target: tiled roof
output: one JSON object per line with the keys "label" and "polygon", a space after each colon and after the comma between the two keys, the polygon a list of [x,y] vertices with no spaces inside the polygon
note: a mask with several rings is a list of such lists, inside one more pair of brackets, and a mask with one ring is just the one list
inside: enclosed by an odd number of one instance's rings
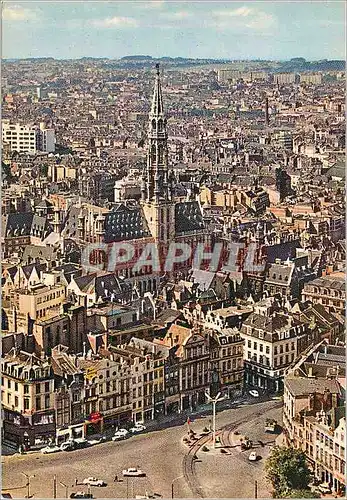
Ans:
{"label": "tiled roof", "polygon": [[114,207],[112,211],[107,214],[105,221],[105,242],[119,241],[137,239],[143,238],[151,236],[144,214],[141,207],[134,205],[124,205],[123,203],[119,203]]}
{"label": "tiled roof", "polygon": [[175,230],[176,234],[193,231],[198,231],[204,229],[204,225],[202,213],[199,205],[197,201],[193,201],[189,202],[183,202],[175,204]]}

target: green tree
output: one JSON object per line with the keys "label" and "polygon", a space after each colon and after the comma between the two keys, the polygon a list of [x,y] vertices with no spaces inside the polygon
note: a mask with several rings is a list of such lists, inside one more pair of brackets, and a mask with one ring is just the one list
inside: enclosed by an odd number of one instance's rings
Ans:
{"label": "green tree", "polygon": [[272,450],[266,462],[265,467],[267,478],[272,484],[274,491],[274,497],[279,498],[288,497],[293,490],[307,490],[309,489],[308,485],[312,475],[307,465],[305,454],[302,451],[291,448],[275,446]]}

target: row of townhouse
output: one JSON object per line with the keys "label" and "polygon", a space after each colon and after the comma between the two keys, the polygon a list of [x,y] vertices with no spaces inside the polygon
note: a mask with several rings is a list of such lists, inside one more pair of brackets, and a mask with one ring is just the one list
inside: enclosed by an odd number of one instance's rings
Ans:
{"label": "row of townhouse", "polygon": [[3,414],[2,425],[3,439],[16,445],[39,446],[50,440],[62,441],[70,437],[84,437],[91,434],[97,434],[130,422],[141,422],[156,419],[161,415],[191,410],[206,401],[205,393],[215,393],[221,390],[232,397],[242,390],[243,371],[242,354],[242,340],[237,330],[230,329],[220,332],[194,330],[173,324],[164,339],[151,341],[134,337],[125,344],[112,343],[112,336],[106,338],[111,341],[100,346],[96,355],[91,352],[82,355],[70,354],[67,347],[59,345],[52,349],[50,359],[13,348],[2,358],[2,402]]}

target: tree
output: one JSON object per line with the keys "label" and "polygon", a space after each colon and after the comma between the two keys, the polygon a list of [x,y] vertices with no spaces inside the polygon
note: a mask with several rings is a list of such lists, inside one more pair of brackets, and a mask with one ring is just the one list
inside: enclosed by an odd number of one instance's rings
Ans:
{"label": "tree", "polygon": [[307,489],[304,490],[301,489],[297,490],[292,490],[288,496],[286,497],[289,498],[319,498],[322,496],[318,493]]}
{"label": "tree", "polygon": [[302,451],[291,448],[275,446],[272,450],[266,462],[265,467],[267,475],[267,479],[271,482],[274,489],[274,497],[279,498],[287,497],[294,490],[309,490],[308,485],[312,475],[307,465],[305,455]]}

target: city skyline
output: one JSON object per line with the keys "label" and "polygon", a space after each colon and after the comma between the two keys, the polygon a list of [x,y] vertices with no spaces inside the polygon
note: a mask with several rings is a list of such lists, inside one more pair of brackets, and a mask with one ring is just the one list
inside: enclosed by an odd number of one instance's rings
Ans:
{"label": "city skyline", "polygon": [[286,60],[296,57],[303,57],[309,60],[334,59],[345,59],[345,44],[344,1],[322,2],[186,2],[162,1],[158,0],[147,2],[4,2],[2,9],[3,47],[3,58],[53,57],[60,59],[76,59],[82,57],[119,58],[127,55],[142,54],[157,57],[171,57]]}

